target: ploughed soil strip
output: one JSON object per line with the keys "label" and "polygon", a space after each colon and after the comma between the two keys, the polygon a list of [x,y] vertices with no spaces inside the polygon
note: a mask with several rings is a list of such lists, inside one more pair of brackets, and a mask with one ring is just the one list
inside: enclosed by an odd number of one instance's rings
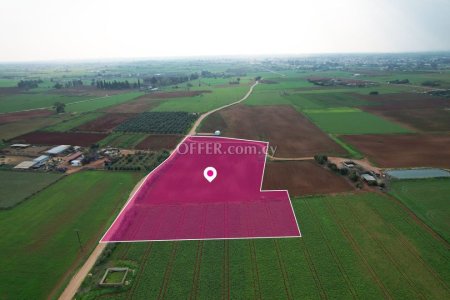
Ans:
{"label": "ploughed soil strip", "polygon": [[66,132],[68,133],[60,132],[38,132],[34,132],[19,136],[13,139],[13,141],[27,143],[31,144],[46,145],[67,145],[88,146],[92,145],[105,138],[108,134],[96,133],[84,133]]}
{"label": "ploughed soil strip", "polygon": [[203,121],[202,128],[202,132],[220,130],[223,136],[255,140],[261,140],[268,141],[271,147],[276,147],[275,153],[269,153],[276,157],[294,157],[313,156],[316,154],[322,153],[339,156],[346,153],[344,150],[304,116],[290,106],[247,106],[239,104],[215,113]]}
{"label": "ploughed soil strip", "polygon": [[8,113],[4,114],[0,114],[0,124],[10,123],[13,122],[30,119],[30,118],[41,117],[45,117],[54,114],[54,111],[42,109],[38,109],[40,110],[34,110],[19,112]]}
{"label": "ploughed soil strip", "polygon": [[137,145],[133,148],[140,150],[144,150],[157,151],[165,149],[168,150],[174,149],[184,136],[180,135],[166,135],[163,134],[159,135],[150,135]]}
{"label": "ploughed soil strip", "polygon": [[450,152],[447,145],[450,145],[450,134],[411,134],[379,135],[347,135],[341,136],[344,140],[352,145],[369,157],[369,159],[375,163],[380,167],[387,168],[430,167],[437,167],[450,168]]}
{"label": "ploughed soil strip", "polygon": [[373,95],[361,95],[357,96],[369,101],[372,105],[362,106],[361,109],[388,119],[394,121],[401,123],[407,126],[420,131],[450,131],[450,112],[448,109],[450,106],[450,99],[415,93],[399,93],[397,94]]}
{"label": "ploughed soil strip", "polygon": [[136,114],[130,113],[111,113],[100,117],[94,120],[81,125],[74,129],[75,131],[106,132],[110,132],[117,126],[123,122],[137,115]]}
{"label": "ploughed soil strip", "polygon": [[271,190],[288,189],[290,196],[298,196],[318,194],[340,193],[354,190],[354,187],[343,177],[328,170],[320,166],[313,161],[288,161],[286,162],[268,162],[266,165],[263,182],[263,190]]}

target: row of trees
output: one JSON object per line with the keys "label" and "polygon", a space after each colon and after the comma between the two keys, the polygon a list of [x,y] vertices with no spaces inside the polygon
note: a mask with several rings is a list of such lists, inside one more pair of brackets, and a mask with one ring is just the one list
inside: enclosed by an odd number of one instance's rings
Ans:
{"label": "row of trees", "polygon": [[97,80],[95,83],[96,87],[100,89],[119,90],[124,89],[139,88],[141,87],[141,83],[139,79],[137,83],[130,84],[128,80],[123,81],[119,81],[113,80],[115,81]]}
{"label": "row of trees", "polygon": [[54,88],[58,89],[65,88],[78,87],[83,86],[83,81],[79,79],[76,79],[65,82],[61,83],[62,82],[57,82],[54,86]]}
{"label": "row of trees", "polygon": [[37,79],[39,80],[20,80],[17,85],[19,87],[17,88],[28,89],[37,88],[39,84],[43,82],[41,79]]}

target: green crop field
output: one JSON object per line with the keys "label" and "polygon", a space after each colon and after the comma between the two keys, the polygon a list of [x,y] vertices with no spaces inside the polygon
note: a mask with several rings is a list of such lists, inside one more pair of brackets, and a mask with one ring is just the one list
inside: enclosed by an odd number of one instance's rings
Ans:
{"label": "green crop field", "polygon": [[[379,194],[365,193],[364,194],[301,198],[292,201],[303,234],[303,238],[172,242],[130,243],[118,244],[109,258],[92,270],[93,276],[86,279],[80,291],[79,299],[90,299],[102,295],[117,299],[133,298],[144,299],[166,298],[170,299],[189,298],[208,299],[227,298],[306,299],[321,298],[340,299],[359,298],[366,299],[395,298],[412,299],[424,297],[430,299],[442,299],[450,297],[448,286],[450,271],[448,264],[449,255],[446,244],[434,239],[421,225],[417,223],[395,202]],[[119,289],[98,287],[97,283],[106,267],[126,266],[135,271],[135,275],[129,277],[130,286]]]}
{"label": "green crop field", "polygon": [[389,192],[401,201],[426,223],[448,241],[450,242],[450,207],[449,203],[450,187],[450,179],[422,179],[418,180],[396,180],[391,183]]}
{"label": "green crop field", "polygon": [[66,106],[66,111],[71,112],[86,112],[108,107],[120,104],[134,99],[138,97],[143,95],[145,93],[139,92],[127,92],[129,93],[120,94],[104,97],[91,98],[87,101],[84,101],[76,103],[71,103]]}
{"label": "green crop field", "polygon": [[63,175],[55,173],[30,172],[10,171],[0,171],[1,192],[0,195],[0,209],[11,208],[58,180]]}
{"label": "green crop field", "polygon": [[375,115],[352,108],[347,108],[320,109],[316,109],[304,110],[304,113],[318,126],[323,130],[329,133],[336,134],[365,134],[398,133],[407,133],[411,131],[397,124],[384,119]]}
{"label": "green crop field", "polygon": [[62,116],[57,115],[53,116],[28,119],[16,122],[0,125],[0,139],[8,140],[17,136],[38,130],[42,128],[57,124],[66,119],[70,117],[66,116]]}
{"label": "green crop field", "polygon": [[240,86],[236,86],[219,88],[213,88],[211,93],[205,93],[199,96],[178,98],[169,99],[151,110],[153,111],[174,111],[197,112],[205,112],[239,100],[246,94],[249,89],[249,86],[238,85]]}
{"label": "green crop field", "polygon": [[[141,177],[141,173],[101,172],[90,171],[76,173],[61,180],[11,210],[0,211],[0,248],[2,252],[0,259],[0,299],[39,299],[56,297],[80,263],[87,257],[96,245],[99,239],[113,220],[114,216],[126,200],[133,187]],[[84,250],[81,254],[75,230],[79,230],[82,244]],[[29,180],[30,185],[35,183]]]}
{"label": "green crop field", "polygon": [[48,108],[53,106],[55,102],[61,102],[67,104],[78,101],[89,99],[89,97],[85,96],[64,96],[56,94],[51,93],[39,92],[26,92],[17,94],[4,96],[1,97],[0,106],[0,112],[12,112],[16,111],[32,109],[41,108]]}
{"label": "green crop field", "polygon": [[138,144],[145,139],[148,135],[149,134],[141,133],[128,133],[114,132],[116,133],[112,133],[98,143],[102,147],[110,146],[113,147],[117,147],[127,149],[132,149]]}
{"label": "green crop field", "polygon": [[96,119],[103,115],[102,113],[84,113],[71,119],[65,120],[57,124],[48,127],[43,129],[43,131],[58,132],[63,132],[71,130],[83,124]]}

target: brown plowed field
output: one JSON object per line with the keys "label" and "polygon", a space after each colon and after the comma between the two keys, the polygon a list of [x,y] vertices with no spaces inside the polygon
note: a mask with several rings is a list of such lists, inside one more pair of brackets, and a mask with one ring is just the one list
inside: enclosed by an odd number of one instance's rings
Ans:
{"label": "brown plowed field", "polygon": [[14,141],[40,145],[61,145],[65,144],[70,145],[85,146],[89,146],[96,143],[101,140],[107,136],[107,134],[95,133],[74,133],[52,132],[33,132],[21,136],[15,137]]}
{"label": "brown plowed field", "polygon": [[345,178],[330,171],[320,166],[313,161],[285,161],[283,162],[268,162],[266,165],[263,182],[263,190],[288,190],[291,196],[296,196],[318,194],[324,194],[346,192],[354,190],[354,188]]}
{"label": "brown plowed field", "polygon": [[136,114],[130,113],[111,113],[103,116],[87,123],[81,125],[74,129],[76,131],[101,132],[110,132],[117,126],[132,117],[136,116]]}
{"label": "brown plowed field", "polygon": [[370,109],[380,111],[398,109],[405,109],[442,108],[450,107],[450,99],[439,97],[432,96],[424,94],[412,93],[397,93],[395,94],[371,95],[356,95],[359,97],[373,103],[373,104],[377,106],[369,106]]}
{"label": "brown plowed field", "polygon": [[0,124],[8,123],[13,122],[24,120],[36,117],[45,117],[54,114],[54,112],[50,110],[32,110],[30,111],[16,112],[12,113],[0,114]]}
{"label": "brown plowed field", "polygon": [[270,141],[270,147],[277,147],[274,157],[307,157],[321,153],[332,154],[336,156],[347,153],[345,151],[305,117],[290,106],[256,106],[236,105],[213,114],[203,121],[201,131],[204,132],[220,130],[223,136],[247,139]]}
{"label": "brown plowed field", "polygon": [[446,109],[410,109],[402,110],[398,109],[388,110],[380,110],[375,107],[367,107],[363,109],[369,112],[380,116],[395,122],[401,123],[416,130],[423,131],[450,131],[450,110]]}
{"label": "brown plowed field", "polygon": [[176,135],[150,135],[137,145],[136,144],[135,149],[143,150],[158,151],[164,149],[171,150],[175,148],[178,143],[183,137],[184,136]]}
{"label": "brown plowed field", "polygon": [[448,145],[450,145],[450,135],[446,134],[436,135],[438,134],[404,134],[402,135],[353,135],[341,136],[344,140],[354,146],[360,151],[369,157],[369,159],[375,163],[380,167],[386,168],[409,167],[439,167],[450,168],[450,153]]}

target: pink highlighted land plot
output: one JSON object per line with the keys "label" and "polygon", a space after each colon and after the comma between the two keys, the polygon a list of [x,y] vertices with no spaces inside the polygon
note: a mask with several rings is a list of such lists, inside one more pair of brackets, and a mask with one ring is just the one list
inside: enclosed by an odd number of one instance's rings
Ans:
{"label": "pink highlighted land plot", "polygon": [[[186,138],[165,162],[147,176],[138,190],[131,198],[100,242],[118,242],[215,239],[259,238],[296,237],[301,236],[289,196],[286,190],[268,191],[261,191],[268,143],[228,138],[191,136]],[[217,171],[217,177],[211,182],[204,178],[204,169],[213,166]]]}

